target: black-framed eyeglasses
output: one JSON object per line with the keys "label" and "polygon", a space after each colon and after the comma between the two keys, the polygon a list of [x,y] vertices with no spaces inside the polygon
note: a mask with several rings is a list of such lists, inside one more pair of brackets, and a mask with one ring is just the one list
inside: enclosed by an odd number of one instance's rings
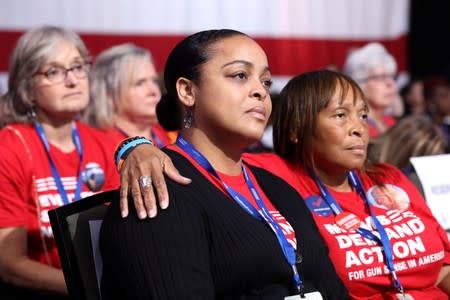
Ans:
{"label": "black-framed eyeglasses", "polygon": [[360,80],[360,81],[365,82],[371,80],[373,80],[379,82],[384,82],[389,79],[391,79],[395,81],[397,78],[397,74],[389,73],[385,73],[381,74],[371,75]]}
{"label": "black-framed eyeglasses", "polygon": [[42,75],[52,83],[56,84],[63,82],[67,77],[67,75],[70,71],[76,78],[81,79],[85,78],[88,74],[90,69],[90,63],[84,62],[86,63],[78,63],[69,68],[67,68],[60,66],[51,66],[48,70],[41,72],[37,72],[33,75]]}

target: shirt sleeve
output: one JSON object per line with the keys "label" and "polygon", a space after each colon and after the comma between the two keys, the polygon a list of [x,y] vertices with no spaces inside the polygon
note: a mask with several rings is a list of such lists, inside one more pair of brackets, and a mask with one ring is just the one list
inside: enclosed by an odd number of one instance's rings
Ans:
{"label": "shirt sleeve", "polygon": [[0,132],[0,140],[2,140],[0,147],[0,228],[25,226],[27,223],[27,201],[31,196],[29,192],[33,190],[32,173],[30,167],[29,155],[21,141],[10,131],[5,129]]}

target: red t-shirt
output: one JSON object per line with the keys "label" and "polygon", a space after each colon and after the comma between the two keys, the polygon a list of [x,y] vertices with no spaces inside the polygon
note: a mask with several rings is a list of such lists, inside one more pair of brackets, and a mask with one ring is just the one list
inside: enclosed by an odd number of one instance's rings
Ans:
{"label": "red t-shirt", "polygon": [[[151,126],[151,138],[152,142],[160,148],[173,143],[175,141],[176,137],[176,133],[174,132],[167,132],[158,124]],[[119,129],[115,128],[112,129],[108,131],[108,133],[117,143],[118,144],[125,139],[128,138],[127,134]]]}
{"label": "red t-shirt", "polygon": [[[289,223],[272,204],[263,191],[251,171],[247,167],[248,174],[258,193],[259,194],[272,217],[279,225],[288,241],[296,250],[297,248],[297,243],[294,229]],[[223,181],[246,199],[258,210],[260,210],[245,180],[243,173],[237,176],[231,176],[216,171]],[[168,148],[179,153],[188,159],[200,172],[223,192],[227,195],[230,195],[223,185],[220,180],[206,170],[184,151],[176,146],[169,145]],[[229,200],[236,201],[231,199]]]}
{"label": "red t-shirt", "polygon": [[[384,164],[380,166],[384,173],[383,182],[387,183],[388,191],[382,191],[365,175],[359,174],[375,214],[386,230],[390,238],[394,256],[394,262],[400,281],[406,292],[416,299],[448,299],[448,296],[435,285],[441,267],[450,263],[450,245],[446,233],[433,216],[421,195],[410,181],[397,168]],[[391,276],[386,267],[382,248],[376,243],[366,239],[354,231],[344,231],[335,224],[335,217],[322,198],[316,184],[303,169],[293,167],[274,154],[245,154],[244,159],[251,164],[262,167],[289,182],[303,197],[314,218],[319,229],[329,248],[329,253],[338,274],[343,281],[353,299],[395,299],[396,290],[392,286]],[[355,192],[343,193],[329,190],[344,211],[355,214],[362,222],[362,226],[370,230],[374,230],[369,212],[364,202]]]}
{"label": "red t-shirt", "polygon": [[[373,121],[369,119],[368,122],[369,137],[375,137],[379,135],[380,133],[378,129]],[[387,128],[389,128],[393,126],[396,122],[396,120],[390,116],[386,115],[383,116],[383,121],[385,124]]]}
{"label": "red t-shirt", "polygon": [[[56,186],[46,151],[34,127],[26,124],[12,124],[0,130],[0,191],[0,228],[13,227],[26,227],[28,234],[28,254],[30,258],[55,267],[60,268],[60,263],[47,212],[64,204]],[[84,124],[77,122],[77,127],[83,148],[82,183],[81,197],[85,197],[97,192],[119,188],[119,178],[115,168],[113,158],[115,142],[104,133],[96,129],[91,128]],[[70,201],[73,201],[79,172],[79,156],[76,149],[69,153],[65,153],[50,144],[50,152]],[[48,256],[46,254],[45,248],[47,248]]]}

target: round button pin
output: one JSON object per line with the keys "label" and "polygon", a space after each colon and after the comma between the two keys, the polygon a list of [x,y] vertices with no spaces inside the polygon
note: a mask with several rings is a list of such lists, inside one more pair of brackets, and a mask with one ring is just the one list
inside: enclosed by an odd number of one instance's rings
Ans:
{"label": "round button pin", "polygon": [[342,212],[335,217],[335,222],[340,228],[348,231],[357,229],[360,227],[361,221],[357,216],[351,213],[347,212]]}

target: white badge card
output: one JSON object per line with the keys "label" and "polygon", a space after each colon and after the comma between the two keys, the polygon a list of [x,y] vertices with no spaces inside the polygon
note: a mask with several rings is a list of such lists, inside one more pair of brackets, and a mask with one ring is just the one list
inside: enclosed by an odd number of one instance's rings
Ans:
{"label": "white badge card", "polygon": [[450,166],[450,154],[440,155],[416,157],[411,158],[410,160],[416,171],[422,185],[427,203],[433,214],[443,228],[449,232],[450,228],[450,178],[449,174]]}
{"label": "white badge card", "polygon": [[322,297],[320,292],[316,291],[316,292],[305,293],[303,298],[299,295],[289,296],[284,298],[284,300],[323,300],[323,297]]}
{"label": "white badge card", "polygon": [[397,295],[396,293],[397,299],[402,300],[414,300],[414,299],[411,295],[407,294],[402,294],[398,293]]}

